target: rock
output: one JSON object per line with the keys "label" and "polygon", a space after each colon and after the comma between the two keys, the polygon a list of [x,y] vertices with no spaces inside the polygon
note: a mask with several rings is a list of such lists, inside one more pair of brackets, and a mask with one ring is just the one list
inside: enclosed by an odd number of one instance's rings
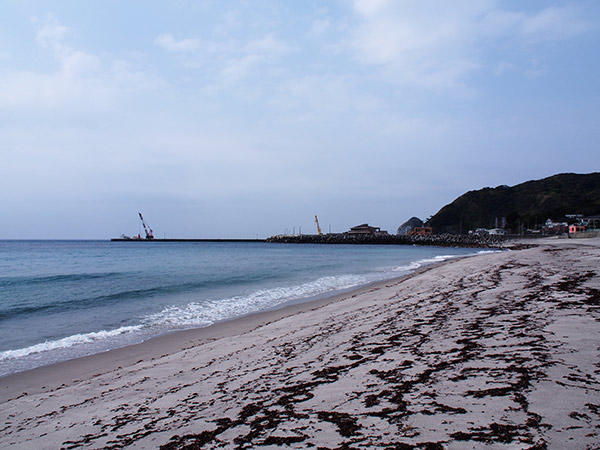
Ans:
{"label": "rock", "polygon": [[410,231],[411,231],[416,227],[422,227],[424,222],[420,219],[416,217],[413,217],[398,227],[397,231],[397,235],[408,235]]}
{"label": "rock", "polygon": [[335,244],[352,244],[393,245],[416,245],[449,247],[463,247],[500,248],[504,240],[502,236],[457,235],[449,234],[427,235],[352,235],[345,233],[329,234],[319,235],[278,235],[272,236],[265,241],[275,243],[288,243]]}

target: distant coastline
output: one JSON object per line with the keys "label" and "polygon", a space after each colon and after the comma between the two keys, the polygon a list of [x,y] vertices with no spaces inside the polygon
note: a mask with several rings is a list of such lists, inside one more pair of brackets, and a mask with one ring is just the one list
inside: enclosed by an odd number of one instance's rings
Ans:
{"label": "distant coastline", "polygon": [[111,238],[111,242],[260,242],[267,242],[267,239],[223,239],[219,238],[211,239],[199,239],[194,238],[190,239],[184,238],[156,238],[152,239],[134,238]]}

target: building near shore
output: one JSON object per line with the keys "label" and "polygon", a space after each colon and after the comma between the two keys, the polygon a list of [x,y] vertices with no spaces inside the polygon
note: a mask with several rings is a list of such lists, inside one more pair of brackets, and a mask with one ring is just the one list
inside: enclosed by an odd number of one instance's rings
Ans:
{"label": "building near shore", "polygon": [[409,235],[415,235],[428,236],[433,234],[433,228],[431,227],[422,226],[420,227],[415,227],[410,233],[409,231]]}
{"label": "building near shore", "polygon": [[364,236],[368,235],[369,236],[381,236],[388,235],[388,232],[378,227],[369,226],[368,223],[358,225],[353,227],[347,232],[345,234],[357,236],[356,235]]}

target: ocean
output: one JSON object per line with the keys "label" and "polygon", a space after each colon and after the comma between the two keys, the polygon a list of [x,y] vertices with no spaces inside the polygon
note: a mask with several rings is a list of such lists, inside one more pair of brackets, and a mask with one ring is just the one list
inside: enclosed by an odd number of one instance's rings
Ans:
{"label": "ocean", "polygon": [[374,282],[401,276],[423,265],[477,252],[473,249],[404,246],[280,244],[245,242],[123,242],[96,241],[0,241],[0,376],[140,342],[157,335],[190,328],[203,327],[222,321],[300,301],[322,297]]}

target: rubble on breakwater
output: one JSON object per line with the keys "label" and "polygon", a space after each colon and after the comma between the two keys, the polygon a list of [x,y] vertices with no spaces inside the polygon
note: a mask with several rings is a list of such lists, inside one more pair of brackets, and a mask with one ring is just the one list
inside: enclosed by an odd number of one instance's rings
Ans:
{"label": "rubble on breakwater", "polygon": [[416,245],[450,247],[501,248],[504,240],[501,236],[457,235],[448,234],[426,235],[353,235],[346,233],[341,233],[331,234],[319,235],[277,235],[269,237],[266,241],[273,243],[288,243],[333,244],[361,244],[384,245]]}

